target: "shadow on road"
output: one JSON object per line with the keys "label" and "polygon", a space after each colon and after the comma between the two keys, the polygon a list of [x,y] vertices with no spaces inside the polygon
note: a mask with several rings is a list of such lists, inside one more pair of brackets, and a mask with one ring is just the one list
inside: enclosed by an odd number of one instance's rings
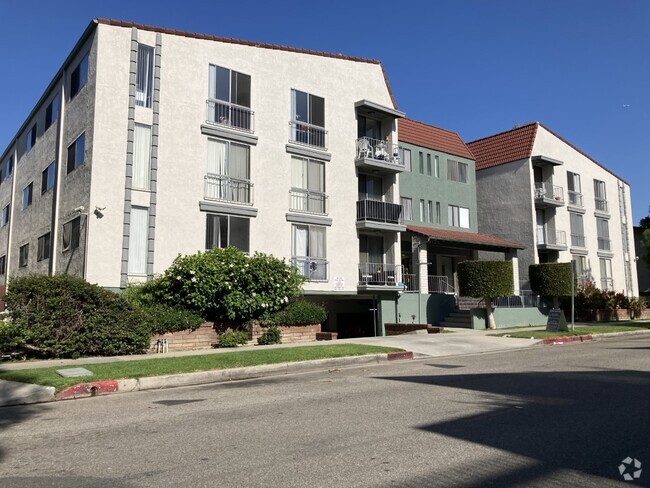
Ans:
{"label": "shadow on road", "polygon": [[31,405],[24,405],[0,407],[0,462],[4,461],[7,454],[7,449],[9,448],[10,438],[5,431],[9,430],[13,426],[19,423],[24,422],[47,411],[48,407],[44,404],[33,404]]}
{"label": "shadow on road", "polygon": [[[582,479],[577,483],[596,486],[623,481],[618,469],[622,460],[630,456],[643,462],[645,470],[635,484],[650,487],[650,373],[639,371],[606,370],[593,372],[546,372],[490,374],[460,374],[389,377],[381,378],[386,380],[418,383],[483,393],[478,399],[481,405],[487,405],[487,411],[419,426],[423,430],[490,447],[535,460],[529,463],[514,463],[502,453],[497,453],[492,472],[472,481],[466,478],[462,485],[467,487],[494,486],[526,486],[534,482],[542,486],[562,470],[577,471]],[[432,473],[431,478],[414,479],[403,486],[420,486],[441,485],[440,473]],[[455,478],[450,472],[444,476],[450,482]],[[464,407],[459,403],[459,413]]]}

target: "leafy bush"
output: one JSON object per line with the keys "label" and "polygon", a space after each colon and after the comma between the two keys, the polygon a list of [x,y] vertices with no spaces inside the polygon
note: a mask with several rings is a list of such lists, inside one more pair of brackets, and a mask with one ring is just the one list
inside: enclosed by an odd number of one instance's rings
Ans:
{"label": "leafy bush", "polygon": [[640,318],[643,312],[647,305],[644,297],[640,297],[634,298],[630,301],[630,308],[634,313],[634,318]]}
{"label": "leafy bush", "polygon": [[226,331],[219,335],[217,347],[235,347],[239,345],[244,345],[248,343],[248,334],[244,331],[238,330],[233,331]]}
{"label": "leafy bush", "polygon": [[571,296],[572,292],[572,276],[571,263],[545,263],[541,264],[534,264],[529,266],[529,275],[532,291],[539,295],[546,297],[556,297]]}
{"label": "leafy bush", "polygon": [[291,302],[282,310],[278,312],[264,316],[259,322],[263,325],[302,325],[319,324],[325,321],[327,317],[327,313],[324,306],[303,300],[297,300]]}
{"label": "leafy bush", "polygon": [[201,316],[193,312],[181,309],[169,307],[164,305],[153,305],[144,307],[143,310],[147,315],[152,329],[153,334],[162,334],[186,330],[195,330],[206,321]]}
{"label": "leafy bush", "polygon": [[460,295],[478,298],[494,298],[504,296],[511,296],[513,292],[513,276],[512,263],[509,261],[465,261],[458,264],[457,272],[460,291]]}
{"label": "leafy bush", "polygon": [[73,357],[97,355],[105,356],[142,353],[149,347],[151,329],[145,313],[120,296],[76,277],[66,275],[44,276],[32,275],[12,279],[5,300],[15,325],[25,331],[25,342],[41,350],[45,355],[53,357]]}
{"label": "leafy bush", "polygon": [[271,326],[259,337],[258,337],[257,341],[259,345],[280,344],[281,342],[281,331],[275,326]]}
{"label": "leafy bush", "polygon": [[0,321],[0,354],[10,353],[18,349],[25,344],[26,338],[26,331],[22,325],[11,321]]}
{"label": "leafy bush", "polygon": [[298,274],[296,269],[279,259],[258,252],[249,258],[236,248],[230,247],[226,249],[215,248],[189,256],[178,256],[162,276],[146,284],[142,293],[161,303],[171,306],[190,310],[206,318],[239,321],[244,321],[258,318],[265,314],[276,312],[292,299],[300,294],[303,277]]}

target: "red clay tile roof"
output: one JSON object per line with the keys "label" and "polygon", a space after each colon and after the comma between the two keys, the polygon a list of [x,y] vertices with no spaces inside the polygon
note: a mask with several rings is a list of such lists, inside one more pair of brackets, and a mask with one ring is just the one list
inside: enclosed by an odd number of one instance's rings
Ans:
{"label": "red clay tile roof", "polygon": [[306,54],[352,61],[379,65],[382,70],[386,85],[392,101],[394,108],[398,108],[384,69],[380,61],[365,58],[355,57],[344,55],[303,49],[286,46],[242,40],[236,39],[189,32],[130,22],[110,19],[98,18],[93,21],[98,24],[102,24],[121,27],[135,28],[140,30],[158,32],[171,35],[236,44],[266,49],[279,50],[297,53]]}
{"label": "red clay tile roof", "polygon": [[530,124],[468,143],[468,146],[476,158],[476,171],[531,157],[533,145],[539,123],[535,122]]}
{"label": "red clay tile roof", "polygon": [[495,237],[490,235],[477,233],[431,228],[417,226],[407,225],[407,230],[416,233],[441,241],[455,242],[459,242],[497,248],[523,249],[526,247],[519,243]]}
{"label": "red clay tile roof", "polygon": [[435,150],[438,150],[449,154],[475,160],[474,156],[457,133],[440,128],[407,118],[403,118],[398,121],[398,137],[400,141]]}

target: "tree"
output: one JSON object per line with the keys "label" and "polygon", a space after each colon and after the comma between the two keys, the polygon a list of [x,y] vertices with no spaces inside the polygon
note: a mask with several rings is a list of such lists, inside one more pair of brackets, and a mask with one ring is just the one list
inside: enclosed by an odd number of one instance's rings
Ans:
{"label": "tree", "polygon": [[559,297],[566,297],[571,296],[572,290],[572,278],[571,263],[544,263],[542,264],[534,264],[529,266],[529,275],[532,291],[541,296],[553,298],[553,308],[559,308]]}
{"label": "tree", "polygon": [[649,209],[649,215],[645,217],[640,220],[640,226],[642,230],[641,241],[641,245],[642,249],[638,251],[640,251],[641,255],[640,257],[645,261],[648,266],[650,266],[650,206]]}
{"label": "tree", "polygon": [[459,290],[461,295],[484,299],[486,310],[488,328],[492,329],[496,328],[493,312],[492,302],[494,298],[513,295],[513,274],[512,263],[509,261],[466,261],[458,264],[458,272]]}

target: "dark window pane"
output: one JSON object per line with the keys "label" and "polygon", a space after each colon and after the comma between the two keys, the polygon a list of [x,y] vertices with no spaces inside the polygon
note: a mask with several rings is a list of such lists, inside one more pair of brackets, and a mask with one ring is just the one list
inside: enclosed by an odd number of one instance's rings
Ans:
{"label": "dark window pane", "polygon": [[316,125],[320,127],[324,127],[324,99],[310,94],[310,116],[309,123]]}
{"label": "dark window pane", "polygon": [[306,93],[298,91],[294,91],[294,120],[306,122],[309,122],[308,105],[308,96]]}
{"label": "dark window pane", "polygon": [[230,70],[217,66],[216,69],[216,80],[215,95],[216,99],[228,102],[230,101]]}
{"label": "dark window pane", "polygon": [[249,253],[249,228],[250,220],[246,218],[234,217],[230,217],[230,236],[229,245],[233,246],[246,253]]}
{"label": "dark window pane", "polygon": [[85,157],[85,133],[82,133],[80,137],[77,140],[75,144],[76,148],[75,161],[75,167],[79,166],[84,163]]}
{"label": "dark window pane", "polygon": [[218,230],[219,234],[219,247],[224,248],[228,246],[228,217],[224,216],[219,216],[219,226]]}

